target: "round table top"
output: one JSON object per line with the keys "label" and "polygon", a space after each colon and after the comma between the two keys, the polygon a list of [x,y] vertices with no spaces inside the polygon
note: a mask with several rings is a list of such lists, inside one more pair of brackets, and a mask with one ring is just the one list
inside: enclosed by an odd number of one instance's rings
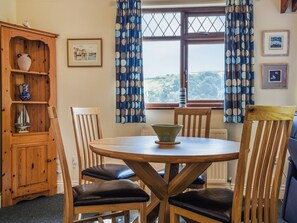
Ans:
{"label": "round table top", "polygon": [[172,163],[210,162],[233,160],[238,158],[240,143],[233,141],[192,137],[177,137],[175,142],[180,142],[180,144],[170,145],[160,145],[156,143],[157,137],[155,136],[134,136],[130,137],[120,137],[99,139],[90,143],[91,150],[96,153],[104,156],[118,159],[145,162]]}

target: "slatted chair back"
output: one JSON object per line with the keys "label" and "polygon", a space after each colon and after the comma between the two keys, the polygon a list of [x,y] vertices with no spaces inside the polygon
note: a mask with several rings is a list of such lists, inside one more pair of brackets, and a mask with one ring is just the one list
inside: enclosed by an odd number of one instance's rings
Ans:
{"label": "slatted chair back", "polygon": [[246,112],[242,135],[240,151],[236,176],[235,186],[233,198],[232,215],[232,222],[235,223],[241,222],[242,214],[242,202],[244,202],[244,223],[253,222],[277,223],[277,206],[283,169],[286,156],[288,141],[294,116],[295,107],[252,106],[248,106]]}
{"label": "slatted chair back", "polygon": [[69,218],[69,216],[73,216],[74,211],[73,200],[73,196],[72,189],[71,180],[67,163],[66,155],[65,154],[64,147],[60,130],[60,127],[58,122],[56,108],[54,107],[50,107],[48,108],[49,118],[51,119],[51,123],[53,130],[54,128],[55,139],[57,147],[57,151],[60,162],[62,172],[64,189],[64,221],[62,222],[72,222],[72,219]]}
{"label": "slatted chair back", "polygon": [[179,124],[183,125],[182,131],[181,132],[181,136],[192,137],[202,137],[209,138],[210,132],[211,110],[211,108],[175,108],[174,111],[174,124]]}
{"label": "slatted chair back", "polygon": [[[115,213],[92,217],[85,219],[75,220],[74,222],[92,222],[99,219],[101,223],[103,218],[111,218],[115,221],[114,217],[115,217],[125,214],[125,222],[129,222],[129,215],[126,215],[127,211],[132,210],[139,210],[140,214],[139,219],[141,223],[146,223],[146,216],[145,211],[146,203],[149,199],[149,196],[137,186],[135,187],[130,180],[114,181],[110,181],[106,184],[102,183],[95,183],[87,185],[80,185],[72,188],[68,166],[61,134],[57,116],[56,107],[48,107],[49,118],[51,119],[51,127],[54,131],[57,150],[61,166],[63,179],[64,189],[64,223],[69,223],[73,222],[74,214],[78,218],[79,214],[90,213],[100,213],[109,211],[111,212],[118,211]],[[131,200],[127,191],[130,191],[133,195]],[[120,198],[114,197],[114,193],[118,193]],[[77,204],[74,207],[74,197],[75,195]],[[127,190],[121,194],[120,190]],[[126,203],[122,202],[126,199]],[[111,198],[114,201],[110,202]],[[84,204],[79,204],[80,201]],[[99,194],[103,194],[103,196]]]}
{"label": "slatted chair back", "polygon": [[102,138],[102,133],[100,121],[100,109],[97,107],[71,107],[72,118],[73,124],[76,143],[77,152],[78,156],[79,176],[79,181],[81,185],[82,179],[82,170],[100,164],[104,164],[104,158],[101,156],[94,153],[90,150],[89,145],[90,141],[96,140]]}

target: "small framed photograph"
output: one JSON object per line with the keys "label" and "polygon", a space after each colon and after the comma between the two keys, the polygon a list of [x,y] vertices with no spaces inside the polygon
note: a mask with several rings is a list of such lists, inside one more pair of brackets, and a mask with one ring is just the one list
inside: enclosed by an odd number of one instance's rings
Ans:
{"label": "small framed photograph", "polygon": [[286,89],[287,87],[287,73],[288,65],[286,64],[262,64],[262,88],[265,89]]}
{"label": "small framed photograph", "polygon": [[288,56],[289,54],[289,30],[277,30],[273,31],[263,31],[263,56]]}
{"label": "small framed photograph", "polygon": [[67,57],[68,67],[102,67],[102,39],[100,38],[90,38],[88,39],[67,39]]}

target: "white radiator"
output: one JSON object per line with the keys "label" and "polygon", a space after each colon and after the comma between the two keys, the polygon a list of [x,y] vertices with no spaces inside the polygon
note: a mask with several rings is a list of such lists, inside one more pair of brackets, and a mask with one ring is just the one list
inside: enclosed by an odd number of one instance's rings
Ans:
{"label": "white radiator", "polygon": [[[228,173],[227,166],[227,162],[216,162],[211,165],[207,170],[207,183],[210,184],[224,184],[224,186],[227,182],[227,171]],[[228,138],[228,134],[227,129],[210,129],[210,138],[222,139],[226,139]],[[152,128],[150,127],[145,127],[141,129],[141,135],[144,136],[149,136],[156,135]]]}

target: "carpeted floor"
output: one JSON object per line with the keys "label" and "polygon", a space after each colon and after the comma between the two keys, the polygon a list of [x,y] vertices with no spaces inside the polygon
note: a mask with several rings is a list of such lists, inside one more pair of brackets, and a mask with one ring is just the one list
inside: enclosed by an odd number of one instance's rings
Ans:
{"label": "carpeted floor", "polygon": [[[1,208],[0,211],[0,223],[63,223],[63,197],[62,193],[57,195],[48,197],[41,197],[37,199],[30,201],[24,201],[17,204],[11,207]],[[285,221],[279,219],[278,223],[285,223]],[[280,201],[279,213],[281,213],[281,203]]]}
{"label": "carpeted floor", "polygon": [[63,223],[63,194],[52,196],[46,197],[42,197],[29,201],[23,201],[13,206],[9,207],[1,208],[0,211],[0,222],[3,223]]}

